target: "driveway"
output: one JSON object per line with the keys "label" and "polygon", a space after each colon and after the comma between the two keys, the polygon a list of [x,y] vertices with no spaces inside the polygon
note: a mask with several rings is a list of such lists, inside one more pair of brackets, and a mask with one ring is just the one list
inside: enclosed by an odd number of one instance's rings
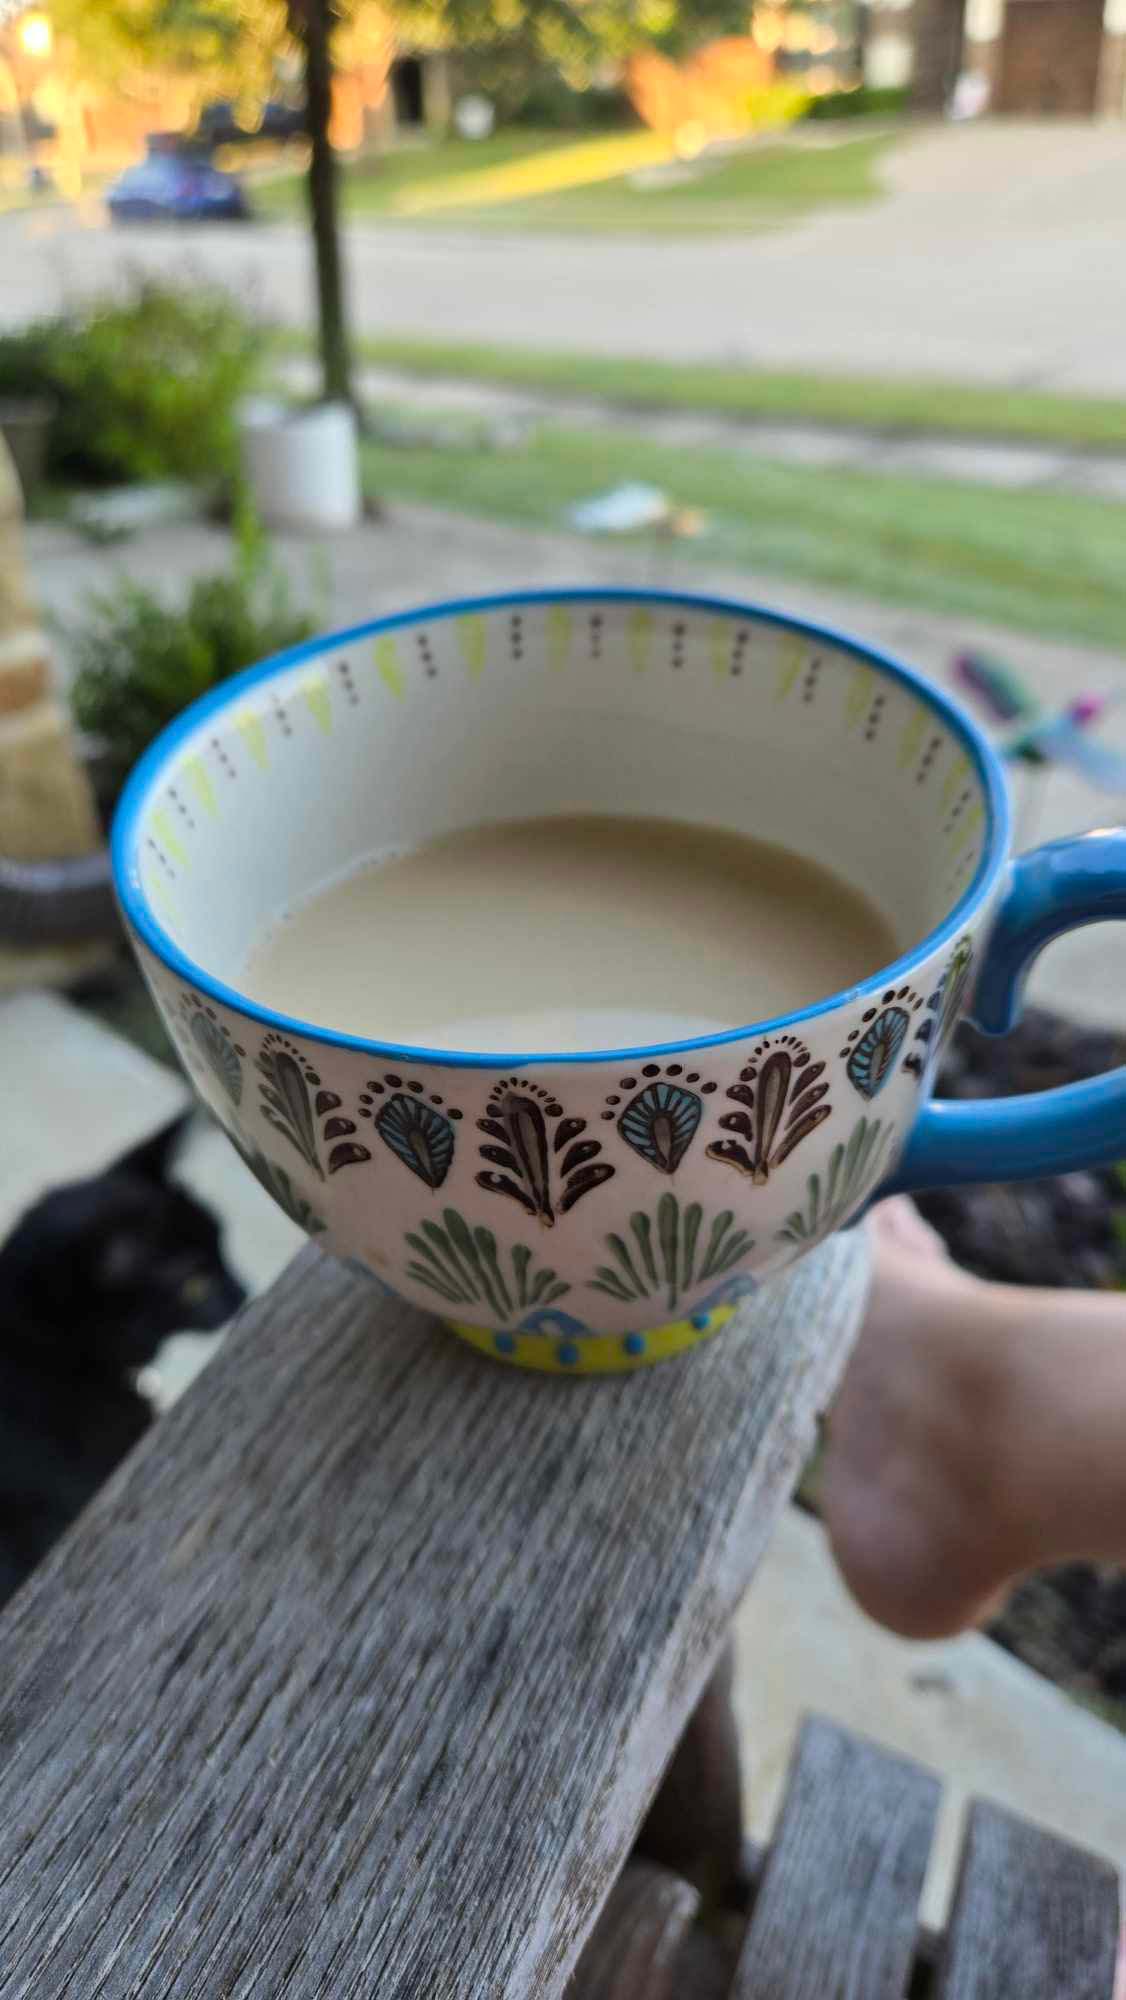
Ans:
{"label": "driveway", "polygon": [[[359,329],[681,359],[716,358],[766,366],[913,374],[1126,395],[1126,125],[997,125],[921,128],[889,154],[887,199],[854,209],[830,209],[789,227],[732,238],[586,239],[366,225],[348,231],[349,271]],[[279,319],[306,325],[312,312],[305,233],[292,226],[115,232],[63,209],[0,220],[0,320],[17,323],[75,290],[104,283],[128,263],[182,274],[190,269],[242,287]]]}

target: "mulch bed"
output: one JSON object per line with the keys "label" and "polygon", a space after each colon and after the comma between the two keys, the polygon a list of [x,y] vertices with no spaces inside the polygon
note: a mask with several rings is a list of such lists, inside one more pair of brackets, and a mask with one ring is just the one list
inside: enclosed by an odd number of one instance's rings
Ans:
{"label": "mulch bed", "polygon": [[[984,1278],[1044,1286],[1126,1290],[1126,1167],[1114,1166],[1031,1183],[940,1191],[918,1197],[920,1210],[943,1237],[955,1260]],[[1126,1729],[1126,1568],[1070,1563],[1022,1581],[990,1629],[991,1636],[1019,1658]],[[937,1094],[961,1100],[1036,1091],[1090,1077],[1126,1061],[1126,1036],[1078,1026],[1058,1016],[1030,1009],[1019,1028],[1003,1039],[992,1040],[960,1027],[943,1065]],[[1126,1300],[1123,1296],[1123,1337],[1126,1344]]]}

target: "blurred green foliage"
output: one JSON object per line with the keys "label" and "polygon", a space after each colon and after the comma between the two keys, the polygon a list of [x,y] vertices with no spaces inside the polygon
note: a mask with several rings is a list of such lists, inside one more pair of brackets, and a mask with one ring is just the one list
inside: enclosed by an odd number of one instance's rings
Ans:
{"label": "blurred green foliage", "polygon": [[114,793],[131,766],[161,729],[193,701],[241,669],[312,636],[320,620],[309,607],[295,604],[287,577],[252,521],[241,522],[235,556],[228,569],[195,578],[181,606],[170,604],[163,596],[126,578],[87,599],[81,618],[66,630],[74,672],[70,701],[79,726],[96,740],[104,791]]}
{"label": "blurred green foliage", "polygon": [[201,483],[229,478],[235,467],[235,407],[256,380],[262,337],[230,294],[206,286],[181,287],[139,278],[119,294],[95,299],[64,313],[0,335],[0,397],[44,397],[54,406],[48,444],[48,476],[76,485],[178,479]]}
{"label": "blurred green foliage", "polygon": [[905,88],[860,88],[830,92],[812,99],[805,114],[807,118],[814,120],[835,120],[868,116],[899,117],[905,113],[909,104],[909,91]]}

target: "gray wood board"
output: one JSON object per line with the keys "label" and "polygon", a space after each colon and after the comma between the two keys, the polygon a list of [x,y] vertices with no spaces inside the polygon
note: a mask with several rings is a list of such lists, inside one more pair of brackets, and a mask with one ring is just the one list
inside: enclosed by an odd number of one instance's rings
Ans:
{"label": "gray wood board", "polygon": [[609,1895],[567,1988],[566,2000],[686,2000],[682,1980],[683,1951],[700,1907],[700,1896],[686,1881],[650,1862],[631,1860]]}
{"label": "gray wood board", "polygon": [[774,1843],[770,1849],[735,1981],[732,2000],[901,2000],[907,1989],[915,1942],[919,1902],[940,1797],[939,1781],[919,1767],[817,1718],[804,1723],[788,1778]]}
{"label": "gray wood board", "polygon": [[867,1280],[866,1245],[857,1233],[834,1240],[757,1298],[705,1349],[631,1378],[573,1380],[519,1374],[462,1348],[437,1324],[309,1248],[242,1320],[215,1361],[118,1474],[0,1622],[0,1993],[7,1999],[275,2000],[519,2000],[560,1995],[797,1474],[855,1333]]}
{"label": "gray wood board", "polygon": [[972,1804],[935,2000],[1112,2000],[1120,1921],[1118,1874],[1111,1864],[988,1803]]}

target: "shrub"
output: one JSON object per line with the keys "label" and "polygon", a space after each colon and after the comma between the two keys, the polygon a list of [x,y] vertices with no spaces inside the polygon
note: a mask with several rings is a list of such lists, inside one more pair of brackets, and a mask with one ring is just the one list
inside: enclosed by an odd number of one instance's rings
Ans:
{"label": "shrub", "polygon": [[159,281],[137,280],[124,296],[105,297],[13,333],[0,334],[0,396],[47,396],[56,406],[48,443],[48,474],[63,481],[93,484],[163,479],[216,480],[229,476],[235,467],[235,406],[257,377],[260,340],[249,320],[229,294],[203,286],[185,290]]}
{"label": "shrub", "polygon": [[814,120],[829,120],[867,116],[898,117],[908,109],[909,91],[904,87],[870,88],[862,86],[854,89],[830,92],[812,99],[805,116]]}
{"label": "shrub", "polygon": [[462,47],[458,59],[458,92],[482,93],[493,105],[499,131],[514,125],[542,132],[583,132],[636,126],[637,120],[624,90],[616,84],[591,83],[584,88],[568,84],[556,63],[545,59],[537,37],[525,23],[524,27],[484,45]]}
{"label": "shrub", "polygon": [[526,92],[513,109],[509,122],[525,128],[578,132],[629,129],[637,125],[637,117],[624,90],[616,86],[607,87],[592,85],[580,90],[570,88],[556,72],[545,71],[529,82]]}
{"label": "shrub", "polygon": [[751,129],[755,131],[779,130],[805,116],[812,100],[796,83],[782,79],[746,93],[745,106]]}
{"label": "shrub", "polygon": [[313,635],[318,620],[292,602],[287,579],[255,535],[244,533],[238,555],[229,569],[195,579],[181,608],[170,606],[159,594],[126,579],[88,599],[81,623],[70,627],[67,636],[75,669],[70,698],[78,725],[96,739],[106,790],[114,793],[133,763],[162,728],[188,704],[242,668]]}

